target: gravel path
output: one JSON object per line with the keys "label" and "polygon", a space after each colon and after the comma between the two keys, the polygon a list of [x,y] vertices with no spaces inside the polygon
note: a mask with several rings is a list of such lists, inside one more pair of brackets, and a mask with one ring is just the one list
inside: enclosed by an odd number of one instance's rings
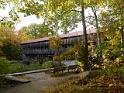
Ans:
{"label": "gravel path", "polygon": [[46,74],[43,72],[39,73],[35,73],[24,75],[32,80],[30,81],[32,82],[17,85],[13,87],[11,87],[4,89],[0,89],[0,93],[42,93],[42,91],[46,90],[48,88],[52,87],[66,79],[70,78],[71,77],[79,76],[84,77],[87,75],[88,75],[89,72],[85,72],[78,74],[71,74],[66,76],[60,77],[51,77],[51,76],[50,74]]}

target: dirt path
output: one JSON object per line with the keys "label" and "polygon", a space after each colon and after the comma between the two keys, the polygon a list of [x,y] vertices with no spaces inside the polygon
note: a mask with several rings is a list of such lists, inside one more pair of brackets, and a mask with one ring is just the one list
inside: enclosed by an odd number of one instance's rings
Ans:
{"label": "dirt path", "polygon": [[51,77],[51,76],[50,74],[46,74],[43,72],[39,73],[36,73],[24,75],[32,80],[31,81],[30,83],[20,84],[16,86],[7,88],[6,89],[2,89],[1,88],[0,93],[42,93],[42,91],[46,90],[46,89],[54,86],[60,82],[61,82],[65,79],[67,79],[71,77],[79,76],[84,77],[88,74],[88,72],[84,72],[79,74],[72,74],[62,77]]}

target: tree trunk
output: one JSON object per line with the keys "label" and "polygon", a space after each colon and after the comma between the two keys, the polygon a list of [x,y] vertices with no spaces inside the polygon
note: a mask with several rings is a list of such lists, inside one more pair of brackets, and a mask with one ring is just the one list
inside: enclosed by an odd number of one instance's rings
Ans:
{"label": "tree trunk", "polygon": [[95,19],[95,23],[97,31],[97,36],[98,46],[99,46],[101,42],[100,37],[99,28],[98,23],[98,19],[95,11],[93,9],[94,13],[93,11]]}
{"label": "tree trunk", "polygon": [[[101,41],[100,35],[98,22],[98,18],[96,12],[96,11],[93,7],[92,5],[91,8],[93,12],[95,19],[95,24],[97,32],[96,31],[97,35],[97,47],[100,47]],[[100,49],[100,53],[98,55],[99,58],[102,62],[102,51]]]}
{"label": "tree trunk", "polygon": [[89,69],[88,58],[88,42],[86,28],[85,18],[84,9],[84,5],[83,0],[82,1],[81,5],[82,3],[81,8],[82,8],[81,13],[82,20],[83,30],[83,40],[84,46],[85,52],[84,50],[85,55],[84,66],[84,70],[88,70]]}
{"label": "tree trunk", "polygon": [[124,51],[124,47],[123,49],[124,43],[124,27],[121,27],[120,31],[121,35],[121,41],[122,47],[122,51]]}

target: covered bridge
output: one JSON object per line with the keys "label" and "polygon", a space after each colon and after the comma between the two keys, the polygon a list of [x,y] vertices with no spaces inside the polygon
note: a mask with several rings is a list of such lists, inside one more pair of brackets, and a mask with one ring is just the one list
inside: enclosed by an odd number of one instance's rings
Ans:
{"label": "covered bridge", "polygon": [[[37,39],[31,40],[24,42],[21,43],[22,53],[22,57],[23,61],[26,61],[37,57],[41,59],[47,59],[52,60],[53,55],[57,52],[61,52],[59,53],[63,52],[71,46],[78,42],[81,42],[79,41],[83,40],[83,31],[76,31],[78,32],[74,32],[66,34],[58,35],[62,38],[63,44],[62,42],[62,47],[58,50],[60,51],[56,51],[51,49],[50,48],[49,42],[50,36]],[[96,42],[96,33],[95,35],[96,30],[88,30],[87,33],[88,41],[91,41]]]}

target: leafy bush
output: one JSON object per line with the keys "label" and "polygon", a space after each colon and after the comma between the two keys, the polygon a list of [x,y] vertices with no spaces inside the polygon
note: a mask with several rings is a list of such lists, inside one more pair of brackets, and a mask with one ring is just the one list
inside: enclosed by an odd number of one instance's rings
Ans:
{"label": "leafy bush", "polygon": [[118,74],[121,79],[124,79],[124,65],[122,66],[118,69]]}
{"label": "leafy bush", "polygon": [[9,73],[9,64],[5,58],[0,58],[0,87],[4,85],[5,81],[5,74]]}
{"label": "leafy bush", "polygon": [[48,61],[50,62],[45,62],[42,64],[42,68],[52,68],[54,64],[52,61]]}
{"label": "leafy bush", "polygon": [[20,58],[20,45],[17,41],[13,43],[9,41],[6,41],[3,43],[2,50],[4,54],[8,60],[19,60]]}
{"label": "leafy bush", "polygon": [[57,36],[53,36],[51,37],[50,38],[50,48],[54,50],[59,50],[62,46],[62,41],[61,37]]}
{"label": "leafy bush", "polygon": [[123,93],[124,81],[124,65],[120,67],[118,64],[111,64],[113,65],[109,65],[104,68],[100,74],[100,75],[94,78],[91,78],[89,81],[88,79],[89,83],[83,87],[83,91],[90,93],[100,93],[98,92],[103,93],[109,93],[107,92],[112,93]]}
{"label": "leafy bush", "polygon": [[66,60],[70,60],[75,59],[75,52],[73,47],[70,47],[69,49],[62,53],[58,55],[55,55],[53,58],[53,60],[57,61]]}

